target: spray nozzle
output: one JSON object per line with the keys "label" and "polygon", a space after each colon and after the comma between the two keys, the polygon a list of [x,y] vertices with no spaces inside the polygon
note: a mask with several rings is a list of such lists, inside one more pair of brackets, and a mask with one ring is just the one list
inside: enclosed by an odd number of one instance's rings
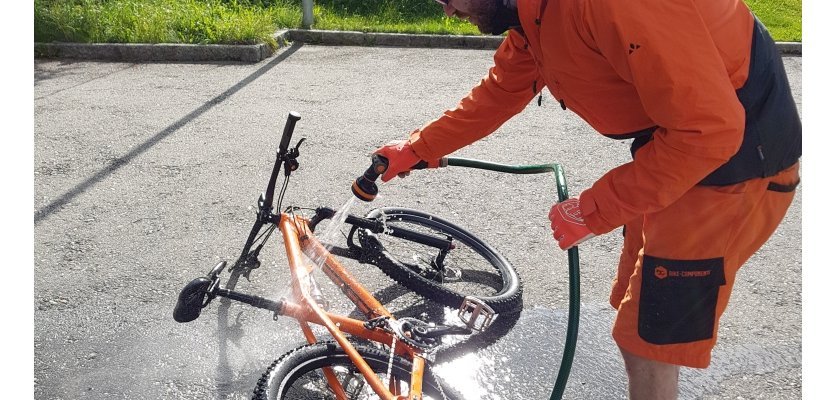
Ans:
{"label": "spray nozzle", "polygon": [[368,202],[372,201],[376,198],[378,191],[376,181],[388,168],[388,160],[384,157],[378,154],[373,154],[371,158],[372,162],[368,169],[363,174],[355,180],[352,186],[352,191],[355,196],[361,200]]}

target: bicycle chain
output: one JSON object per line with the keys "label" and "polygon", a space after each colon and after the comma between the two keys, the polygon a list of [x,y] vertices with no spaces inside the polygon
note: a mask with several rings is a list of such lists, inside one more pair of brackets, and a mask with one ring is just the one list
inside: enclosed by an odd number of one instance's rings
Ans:
{"label": "bicycle chain", "polygon": [[[368,250],[366,247],[370,245],[370,239],[368,233],[363,229],[357,229],[356,232],[358,238],[359,246],[355,246],[361,251],[361,257],[365,259],[365,261],[375,261],[379,262],[385,258],[380,252]],[[386,377],[387,381],[390,381],[390,377],[397,338],[398,335],[395,333],[392,338],[390,358]],[[436,374],[432,372],[432,378],[435,382],[442,397],[442,400],[449,400]],[[415,346],[422,348],[426,350],[425,346]],[[388,328],[394,331],[389,325]],[[387,323],[388,319],[384,319]],[[411,344],[408,341],[407,344]]]}
{"label": "bicycle chain", "polygon": [[437,376],[433,371],[431,374],[439,390],[443,400],[449,400],[445,393],[444,392],[443,388]]}
{"label": "bicycle chain", "polygon": [[[391,374],[395,353],[395,348],[397,340],[396,334],[392,338],[392,343],[390,347],[391,350],[390,353],[386,376],[386,382],[391,382]],[[442,397],[442,400],[449,400],[445,393],[441,384],[437,376],[434,372],[429,372],[436,385]]]}
{"label": "bicycle chain", "polygon": [[386,381],[390,386],[391,382],[391,372],[392,370],[395,353],[395,348],[397,340],[397,339],[396,335],[392,335],[392,341],[390,349],[391,349],[389,359],[386,376]]}

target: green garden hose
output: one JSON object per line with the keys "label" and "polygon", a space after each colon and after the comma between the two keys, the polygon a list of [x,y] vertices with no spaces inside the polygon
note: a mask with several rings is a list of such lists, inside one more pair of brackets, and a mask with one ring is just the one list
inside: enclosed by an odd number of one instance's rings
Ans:
{"label": "green garden hose", "polygon": [[[575,353],[579,321],[580,296],[579,273],[579,252],[576,246],[568,250],[569,266],[569,308],[566,338],[561,364],[553,390],[549,399],[554,400],[561,399],[565,389]],[[447,158],[447,165],[481,169],[514,174],[533,174],[553,172],[556,178],[558,201],[562,202],[568,199],[568,192],[563,168],[558,164],[524,165],[508,165],[463,158]]]}

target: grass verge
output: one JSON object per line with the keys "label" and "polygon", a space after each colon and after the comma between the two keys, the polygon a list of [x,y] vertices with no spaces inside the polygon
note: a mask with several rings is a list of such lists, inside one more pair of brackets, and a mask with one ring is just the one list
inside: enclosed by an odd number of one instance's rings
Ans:
{"label": "grass verge", "polygon": [[[34,0],[35,42],[132,43],[252,44],[257,42],[276,46],[272,34],[279,29],[299,27],[301,19],[301,0]],[[315,29],[349,31],[475,35],[479,32],[469,23],[446,17],[434,0],[314,0]],[[776,41],[801,41],[801,0],[745,0],[769,29]]]}
{"label": "grass verge", "polygon": [[34,32],[36,42],[122,43],[137,43],[242,44],[266,43],[276,47],[275,40],[272,36],[278,26],[290,26],[300,19],[301,12],[290,7],[290,1],[270,7],[233,1],[211,0],[35,0],[34,15],[35,19]]}
{"label": "grass verge", "polygon": [[802,7],[801,0],[746,0],[745,2],[758,17],[768,29],[775,41],[800,42],[802,38]]}

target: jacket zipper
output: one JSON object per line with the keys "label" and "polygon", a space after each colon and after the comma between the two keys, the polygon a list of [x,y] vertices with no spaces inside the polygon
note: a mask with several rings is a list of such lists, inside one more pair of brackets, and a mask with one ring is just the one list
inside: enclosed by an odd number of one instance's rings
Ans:
{"label": "jacket zipper", "polygon": [[[542,17],[545,9],[547,5],[548,0],[542,0],[540,4],[539,14],[538,15],[534,22],[537,26],[541,26]],[[568,110],[563,99],[558,99],[560,106],[563,110]],[[526,33],[525,35],[523,31],[523,36],[525,39],[525,49],[527,50],[529,47],[529,43]],[[536,79],[533,83],[533,92],[535,96],[537,93],[537,86],[538,82]],[[543,97],[541,92],[539,92],[539,96],[537,101],[537,105],[540,106],[542,105],[542,99]]]}

